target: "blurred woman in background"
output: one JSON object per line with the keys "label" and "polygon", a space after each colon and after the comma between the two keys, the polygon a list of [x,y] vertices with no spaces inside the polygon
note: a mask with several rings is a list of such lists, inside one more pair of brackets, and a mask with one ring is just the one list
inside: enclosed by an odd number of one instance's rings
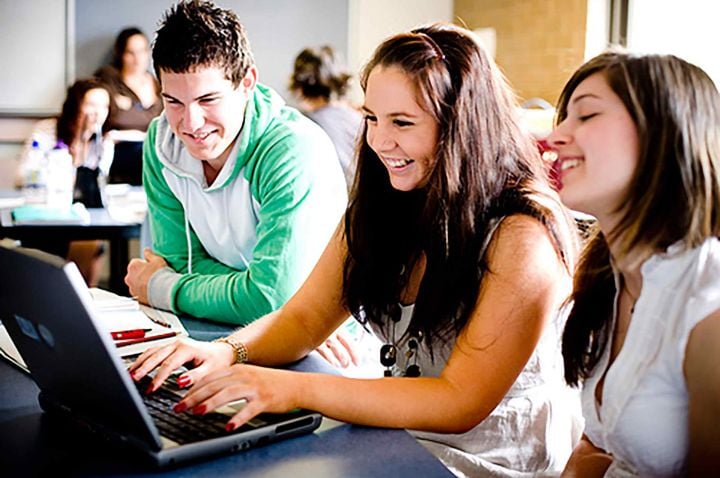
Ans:
{"label": "blurred woman in background", "polygon": [[[108,118],[111,110],[110,90],[108,86],[97,78],[79,79],[69,88],[59,117],[42,120],[36,124],[31,135],[27,140],[20,158],[15,181],[17,187],[24,187],[27,182],[26,173],[34,144],[45,155],[62,142],[68,147],[75,170],[73,201],[82,203],[88,207],[103,207],[98,178],[100,174],[107,174],[113,161],[113,141],[106,135],[109,128]],[[23,246],[41,249],[75,262],[89,286],[97,285],[103,250],[101,241],[74,241],[69,243],[48,238],[33,242],[23,241]]]}
{"label": "blurred woman in background", "polygon": [[123,30],[117,36],[114,47],[112,63],[97,71],[96,76],[100,77],[110,86],[113,108],[109,120],[110,133],[109,137],[116,142],[115,156],[109,177],[109,182],[141,185],[142,157],[142,144],[150,121],[162,111],[159,82],[148,70],[150,58],[148,39],[139,28],[131,27]]}

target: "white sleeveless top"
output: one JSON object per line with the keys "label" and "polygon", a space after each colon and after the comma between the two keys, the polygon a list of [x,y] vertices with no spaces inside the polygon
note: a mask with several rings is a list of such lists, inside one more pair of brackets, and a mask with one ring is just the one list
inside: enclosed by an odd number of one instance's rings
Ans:
{"label": "white sleeveless top", "polygon": [[[586,426],[585,433],[594,445],[613,455],[613,461],[605,476],[616,477],[643,476],[664,477],[684,474],[688,450],[688,395],[683,369],[686,345],[690,332],[698,323],[720,307],[720,240],[710,237],[699,247],[683,252],[678,245],[671,246],[666,253],[652,256],[641,267],[643,283],[622,349],[608,370],[610,347],[606,348],[599,362],[583,385],[582,400]],[[607,368],[600,406],[595,399],[595,388]]]}
{"label": "white sleeveless top", "polygon": [[[566,317],[564,313],[559,313],[553,323],[549,324],[535,351],[514,384],[492,413],[470,431],[460,434],[444,434],[408,430],[457,476],[488,477],[524,477],[560,474],[582,430],[578,392],[569,390],[564,384],[560,340]],[[434,364],[424,343],[417,351],[417,359],[406,357],[409,337],[404,333],[410,321],[414,306],[401,306],[402,318],[395,326],[395,344],[397,348],[397,363],[393,371],[395,375],[402,375],[409,364],[416,363],[421,367],[423,377],[436,377],[440,375],[448,360],[454,344],[434,348]],[[390,342],[394,337],[387,337],[379,325],[370,323],[374,332],[382,341]]]}

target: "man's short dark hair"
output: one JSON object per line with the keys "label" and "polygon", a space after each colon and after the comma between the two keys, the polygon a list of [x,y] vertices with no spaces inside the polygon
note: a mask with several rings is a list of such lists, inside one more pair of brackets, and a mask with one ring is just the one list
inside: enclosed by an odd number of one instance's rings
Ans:
{"label": "man's short dark hair", "polygon": [[209,1],[199,0],[183,0],[169,9],[165,14],[153,44],[152,58],[157,77],[161,79],[160,74],[162,70],[175,73],[189,73],[200,67],[217,67],[223,70],[226,78],[232,82],[235,87],[239,86],[242,80],[254,61],[245,29],[233,11],[221,8]]}

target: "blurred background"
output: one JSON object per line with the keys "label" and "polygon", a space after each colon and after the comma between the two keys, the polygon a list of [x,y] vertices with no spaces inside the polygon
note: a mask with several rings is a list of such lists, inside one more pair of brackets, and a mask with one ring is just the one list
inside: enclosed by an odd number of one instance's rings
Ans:
{"label": "blurred background", "polygon": [[[720,2],[703,0],[304,0],[218,0],[217,4],[234,9],[247,29],[262,80],[293,102],[287,88],[295,55],[306,46],[330,45],[344,56],[350,72],[357,73],[374,48],[385,36],[429,21],[451,21],[476,31],[530,111],[527,119],[540,138],[552,122],[552,108],[565,81],[576,67],[611,43],[625,45],[631,50],[675,53],[703,67],[717,82],[720,77],[720,58],[714,50],[720,39],[716,22],[720,15]],[[77,78],[87,76],[109,61],[115,35],[126,26],[137,26],[152,39],[163,12],[174,3],[169,0],[0,0],[0,187],[10,187],[17,156],[35,121],[58,114],[67,86]],[[349,95],[351,103],[360,104],[363,100],[356,84]]]}

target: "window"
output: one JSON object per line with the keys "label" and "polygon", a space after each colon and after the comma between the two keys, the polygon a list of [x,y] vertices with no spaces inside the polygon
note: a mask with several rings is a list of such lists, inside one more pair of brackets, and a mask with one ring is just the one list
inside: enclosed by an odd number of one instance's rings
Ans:
{"label": "window", "polygon": [[705,0],[629,0],[627,20],[627,48],[631,51],[641,53],[657,53],[674,54],[704,69],[714,81],[716,85],[720,85],[720,57],[717,53],[717,46],[720,42],[720,29],[717,22],[720,17],[720,2],[713,2]]}

